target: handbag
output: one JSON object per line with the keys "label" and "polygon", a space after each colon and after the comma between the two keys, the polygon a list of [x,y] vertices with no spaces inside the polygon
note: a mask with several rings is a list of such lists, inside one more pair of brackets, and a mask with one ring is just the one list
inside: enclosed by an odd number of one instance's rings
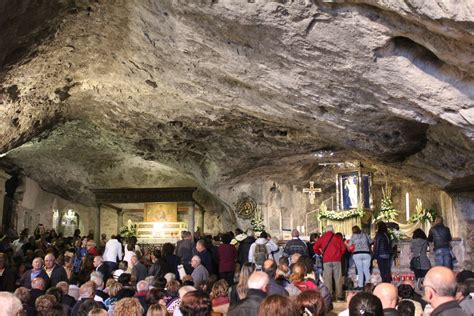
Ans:
{"label": "handbag", "polygon": [[453,252],[451,248],[450,251],[451,258],[452,264],[452,266],[455,266],[458,262],[458,261]]}
{"label": "handbag", "polygon": [[420,260],[421,254],[421,250],[423,249],[423,245],[420,249],[420,254],[419,252],[418,256],[414,257],[410,260],[410,268],[413,272],[416,269],[421,269],[421,258]]}
{"label": "handbag", "polygon": [[413,272],[416,269],[420,269],[421,267],[421,265],[420,256],[416,256],[418,257],[413,257],[410,261],[410,268]]}

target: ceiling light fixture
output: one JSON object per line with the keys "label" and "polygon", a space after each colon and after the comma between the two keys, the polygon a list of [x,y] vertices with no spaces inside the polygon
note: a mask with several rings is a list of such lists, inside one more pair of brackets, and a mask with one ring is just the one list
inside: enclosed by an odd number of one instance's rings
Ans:
{"label": "ceiling light fixture", "polygon": [[335,153],[333,152],[335,151],[326,148],[322,148],[324,149],[317,150],[312,153],[314,156],[320,158],[333,157]]}

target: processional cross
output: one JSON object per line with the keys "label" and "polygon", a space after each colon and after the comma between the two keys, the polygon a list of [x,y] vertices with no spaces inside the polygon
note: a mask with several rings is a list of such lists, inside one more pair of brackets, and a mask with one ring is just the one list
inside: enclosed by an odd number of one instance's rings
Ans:
{"label": "processional cross", "polygon": [[310,204],[314,204],[315,200],[315,193],[320,193],[321,191],[322,193],[321,188],[315,188],[314,185],[314,181],[310,181],[310,186],[309,188],[305,188],[303,189],[303,193],[307,193],[310,195],[308,195],[310,203]]}

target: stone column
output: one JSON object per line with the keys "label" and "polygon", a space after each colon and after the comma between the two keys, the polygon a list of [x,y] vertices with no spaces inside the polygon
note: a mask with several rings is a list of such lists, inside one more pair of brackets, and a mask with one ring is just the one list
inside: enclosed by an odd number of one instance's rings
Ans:
{"label": "stone column", "polygon": [[201,221],[200,225],[201,229],[201,234],[204,235],[204,231],[205,215],[205,211],[206,213],[205,209],[201,209]]}
{"label": "stone column", "polygon": [[188,211],[188,229],[191,233],[194,239],[195,223],[195,205],[193,201]]}
{"label": "stone column", "polygon": [[3,221],[3,212],[5,193],[6,195],[5,187],[5,183],[11,176],[6,173],[2,170],[0,170],[0,223],[4,222]]}
{"label": "stone column", "polygon": [[118,215],[117,222],[117,234],[121,233],[120,232],[120,229],[123,225],[123,209],[119,209],[121,210],[117,210],[117,217]]}
{"label": "stone column", "polygon": [[94,237],[97,247],[100,245],[100,231],[101,213],[101,204],[99,204],[97,205],[95,221],[94,235],[95,235]]}

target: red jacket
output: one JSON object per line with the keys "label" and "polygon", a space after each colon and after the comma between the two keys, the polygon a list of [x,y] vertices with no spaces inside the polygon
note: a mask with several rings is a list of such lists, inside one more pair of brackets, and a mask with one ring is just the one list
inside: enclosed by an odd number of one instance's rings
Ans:
{"label": "red jacket", "polygon": [[236,249],[233,245],[229,244],[221,244],[218,249],[219,267],[219,273],[230,272],[236,271],[235,270],[235,263],[237,259],[237,253]]}
{"label": "red jacket", "polygon": [[[324,254],[323,258],[323,262],[340,262],[342,257],[346,251],[346,247],[341,237],[337,236],[334,236],[331,241]],[[330,239],[334,234],[331,230],[319,238],[315,244],[314,243],[313,249],[315,253],[321,255],[324,250]]]}

